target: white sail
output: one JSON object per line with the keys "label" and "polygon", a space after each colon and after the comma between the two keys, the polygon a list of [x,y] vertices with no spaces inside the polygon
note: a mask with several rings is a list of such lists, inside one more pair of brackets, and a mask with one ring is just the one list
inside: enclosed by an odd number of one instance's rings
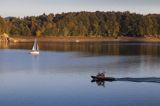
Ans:
{"label": "white sail", "polygon": [[38,51],[39,50],[37,42],[37,40],[35,38],[34,44],[32,50],[35,51],[37,50],[38,47]]}

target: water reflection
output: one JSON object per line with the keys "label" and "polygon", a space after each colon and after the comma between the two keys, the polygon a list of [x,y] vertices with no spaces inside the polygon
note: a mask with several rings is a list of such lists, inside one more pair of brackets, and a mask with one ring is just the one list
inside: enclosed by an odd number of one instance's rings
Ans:
{"label": "water reflection", "polygon": [[[49,51],[66,52],[80,52],[78,51],[85,53],[82,55],[97,55],[95,56],[102,55],[152,55],[156,56],[160,54],[160,43],[130,43],[124,42],[126,43],[120,42],[82,42],[78,43],[72,42],[64,42],[58,43],[43,42],[39,43],[40,49],[40,50]],[[0,48],[21,49],[24,49],[31,50],[32,46],[32,43],[11,43],[8,45],[1,45]]]}
{"label": "water reflection", "polygon": [[100,86],[105,87],[105,81],[99,81],[91,80],[91,84],[92,83],[96,82],[97,86]]}
{"label": "water reflection", "polygon": [[5,49],[9,48],[8,42],[0,42],[0,48]]}

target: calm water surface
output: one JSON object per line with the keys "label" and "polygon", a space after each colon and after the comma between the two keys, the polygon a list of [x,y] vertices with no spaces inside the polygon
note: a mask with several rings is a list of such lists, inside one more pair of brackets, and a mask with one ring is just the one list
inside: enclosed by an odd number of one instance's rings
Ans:
{"label": "calm water surface", "polygon": [[[32,43],[4,44],[0,46],[0,106],[108,106],[155,106],[160,105],[160,91],[159,93],[160,85],[160,43],[126,43],[102,42],[100,43],[41,43],[39,44],[41,52],[39,56],[33,56],[29,54],[30,50],[32,47]],[[117,78],[127,78],[125,77],[134,78],[139,78],[140,82],[124,81],[102,82],[91,82],[90,75],[95,75],[99,72],[106,72],[107,75]],[[147,81],[141,80],[141,78],[147,78]],[[150,77],[158,78],[155,80]],[[148,80],[153,80],[152,82],[148,82]]]}

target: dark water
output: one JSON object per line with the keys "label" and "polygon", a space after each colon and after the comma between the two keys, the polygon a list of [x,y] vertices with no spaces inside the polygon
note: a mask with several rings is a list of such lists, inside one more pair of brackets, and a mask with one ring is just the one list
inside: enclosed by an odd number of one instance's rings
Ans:
{"label": "dark water", "polygon": [[[32,43],[6,44],[0,45],[1,49],[0,50],[0,106],[109,106],[156,106],[160,105],[160,91],[159,93],[160,85],[160,43],[128,43],[102,42],[100,43],[40,43],[39,45],[41,51],[39,56],[33,56],[29,54],[30,50],[32,47]],[[91,82],[90,75],[95,75],[99,72],[106,72],[107,75],[118,79],[117,81],[107,82]]]}

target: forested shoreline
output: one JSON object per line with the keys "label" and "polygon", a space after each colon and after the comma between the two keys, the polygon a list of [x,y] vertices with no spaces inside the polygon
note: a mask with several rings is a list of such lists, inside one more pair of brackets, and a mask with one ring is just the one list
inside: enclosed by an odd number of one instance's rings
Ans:
{"label": "forested shoreline", "polygon": [[70,36],[78,36],[93,37],[91,36],[98,37],[114,37],[116,38],[120,36],[133,37],[142,37],[146,36],[159,37],[160,35],[160,14],[151,14],[145,15],[127,12],[103,12],[98,11],[94,12],[73,12],[58,14],[51,14],[47,15],[45,14],[38,16],[30,16],[22,18],[10,17],[5,17],[7,18],[0,17],[0,34],[6,33],[12,36],[59,36],[63,37]]}

